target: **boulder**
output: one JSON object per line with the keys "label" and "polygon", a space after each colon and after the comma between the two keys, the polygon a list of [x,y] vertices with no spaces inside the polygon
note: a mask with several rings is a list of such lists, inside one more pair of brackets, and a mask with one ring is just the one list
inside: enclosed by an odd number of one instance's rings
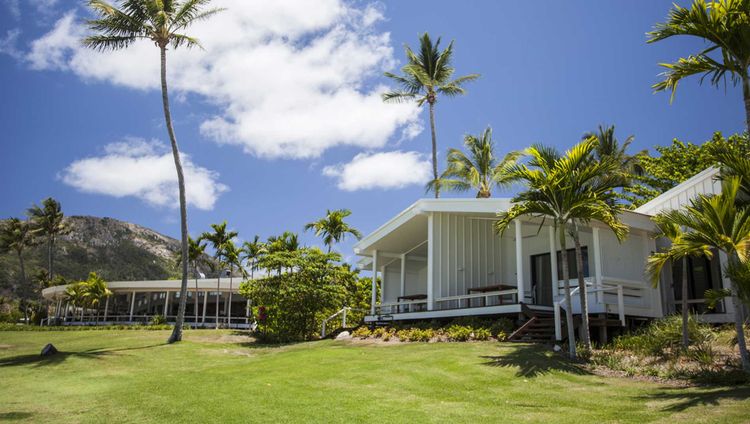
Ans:
{"label": "boulder", "polygon": [[57,353],[58,353],[58,351],[53,344],[49,343],[43,348],[41,352],[41,356],[45,357],[47,356],[51,356]]}
{"label": "boulder", "polygon": [[340,340],[349,339],[351,338],[351,335],[349,331],[343,331],[336,336],[336,340]]}

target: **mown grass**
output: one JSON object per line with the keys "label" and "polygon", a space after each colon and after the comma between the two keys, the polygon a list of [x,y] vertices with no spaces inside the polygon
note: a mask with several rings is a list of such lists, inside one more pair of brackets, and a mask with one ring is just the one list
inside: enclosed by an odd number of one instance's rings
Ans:
{"label": "mown grass", "polygon": [[[679,419],[694,422],[747,422],[750,405],[750,386],[678,388],[629,379],[595,376],[537,346],[491,342],[378,344],[326,341],[271,347],[257,345],[250,340],[225,331],[197,330],[187,332],[185,342],[175,345],[163,345],[168,333],[163,331],[0,332],[0,421],[45,423],[50,422],[136,422],[140,423],[213,422],[538,422],[574,423],[589,422],[672,422]],[[45,360],[37,355],[46,342],[53,342],[61,353]]]}

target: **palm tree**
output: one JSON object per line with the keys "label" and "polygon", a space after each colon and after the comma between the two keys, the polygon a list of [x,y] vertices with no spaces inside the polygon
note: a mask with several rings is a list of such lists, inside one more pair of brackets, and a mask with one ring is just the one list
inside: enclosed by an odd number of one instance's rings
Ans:
{"label": "palm tree", "polygon": [[607,173],[613,169],[613,162],[592,160],[592,154],[597,142],[591,138],[581,142],[562,155],[553,148],[535,145],[525,151],[530,158],[528,164],[519,164],[509,167],[508,172],[511,181],[525,181],[527,189],[517,194],[512,200],[514,204],[508,211],[498,213],[496,230],[501,233],[505,231],[512,221],[522,216],[534,216],[550,220],[558,231],[560,247],[562,254],[562,270],[565,287],[566,315],[570,357],[576,357],[568,263],[566,231],[570,231],[575,243],[581,301],[581,312],[584,344],[589,348],[588,325],[587,290],[582,271],[582,253],[579,240],[579,224],[597,220],[607,225],[620,240],[627,234],[627,227],[619,221],[616,207],[612,207],[613,188],[621,183],[616,173]]}
{"label": "palm tree", "polygon": [[96,309],[96,316],[95,325],[98,325],[99,309],[102,300],[112,295],[111,289],[109,290],[105,281],[95,273],[91,272],[86,281],[81,282],[83,287],[83,291],[81,295],[83,299],[83,303],[91,307]]}
{"label": "palm tree", "polygon": [[495,145],[492,139],[492,129],[488,126],[480,136],[468,135],[464,136],[464,143],[469,155],[457,149],[449,149],[447,157],[447,168],[438,180],[432,181],[428,184],[428,190],[434,190],[438,188],[443,188],[447,190],[464,191],[472,189],[477,190],[476,198],[490,198],[492,190],[495,186],[508,186],[510,182],[506,170],[517,161],[522,152],[510,152],[499,162],[494,150]]}
{"label": "palm tree", "polygon": [[[620,164],[621,171],[626,174],[639,175],[643,173],[643,169],[639,161],[639,155],[630,155],[627,151],[634,140],[634,135],[629,135],[622,144],[615,136],[615,126],[611,125],[607,126],[599,125],[597,131],[586,133],[582,138],[583,140],[591,138],[595,138],[597,142],[594,152],[596,159],[601,161],[607,158]],[[645,149],[642,153],[648,153]]]}
{"label": "palm tree", "polygon": [[61,203],[52,198],[48,198],[42,201],[42,206],[33,205],[27,212],[33,233],[35,235],[46,239],[48,258],[48,279],[52,280],[53,274],[54,247],[57,237],[71,232],[69,228],[64,221],[64,215],[61,209]]}
{"label": "palm tree", "polygon": [[171,145],[178,181],[181,224],[182,280],[177,320],[167,343],[181,341],[186,302],[188,271],[188,232],[184,175],[175,133],[171,118],[167,82],[167,50],[170,46],[174,49],[184,46],[189,48],[200,45],[198,40],[183,33],[194,22],[207,19],[221,10],[219,9],[204,9],[212,0],[164,0],[160,1],[140,0],[125,0],[120,3],[120,8],[103,0],[89,0],[89,6],[96,15],[98,19],[88,20],[88,25],[94,34],[85,38],[83,42],[86,47],[102,51],[125,49],[138,40],[148,40],[158,47],[160,52],[160,70],[162,103],[166,126]]}
{"label": "palm tree", "polygon": [[684,78],[702,73],[700,81],[708,78],[711,84],[718,87],[729,76],[734,86],[741,82],[745,109],[747,130],[750,131],[750,77],[747,70],[750,65],[750,28],[747,23],[750,19],[750,2],[746,0],[720,0],[707,2],[703,0],[694,0],[689,9],[675,4],[669,13],[667,22],[655,24],[654,30],[648,33],[648,43],[656,42],[675,36],[687,35],[702,38],[707,46],[696,54],[681,58],[675,62],[660,64],[667,70],[662,74],[664,79],[653,86],[656,91],[671,90],[673,99],[679,82]]}
{"label": "palm tree", "polygon": [[[25,292],[25,288],[27,284],[24,256],[24,251],[28,248],[34,246],[36,242],[32,232],[30,224],[26,221],[21,220],[17,218],[10,218],[0,225],[0,253],[14,252],[18,258],[20,274],[20,284],[13,287],[13,293]],[[28,315],[27,308],[24,306],[24,311],[26,322],[28,322]],[[21,297],[24,302],[26,296],[22,294]]]}
{"label": "palm tree", "polygon": [[[86,295],[85,297],[86,289],[84,282],[77,282],[67,286],[65,292],[64,296],[67,302],[71,303],[74,307],[81,307],[81,321],[83,321],[83,317],[85,304]],[[73,318],[75,318],[75,309],[73,313]]]}
{"label": "palm tree", "polygon": [[[477,79],[480,74],[472,74],[452,79],[455,70],[451,65],[453,50],[453,41],[450,42],[447,48],[441,51],[439,47],[440,37],[433,43],[428,33],[424,33],[420,38],[420,50],[416,53],[407,45],[405,49],[408,63],[401,70],[403,75],[396,75],[386,71],[385,76],[393,80],[400,86],[398,90],[383,93],[383,100],[387,102],[401,102],[415,100],[420,107],[426,103],[429,105],[431,135],[432,139],[432,152],[433,180],[438,182],[437,147],[435,123],[434,106],[438,99],[438,94],[451,97],[465,94],[464,83]],[[435,198],[439,198],[439,186],[435,185]]]}
{"label": "palm tree", "polygon": [[242,259],[245,260],[250,271],[250,278],[254,280],[254,271],[258,269],[258,262],[260,258],[266,251],[265,243],[261,242],[259,236],[255,235],[252,242],[244,242],[242,249]]}
{"label": "palm tree", "polygon": [[[200,271],[200,266],[204,265],[213,271],[214,266],[213,262],[209,260],[205,250],[207,246],[201,239],[195,240],[190,237],[188,238],[189,250],[189,259],[195,281],[195,289],[194,300],[195,304],[194,309],[195,313],[194,322],[198,323],[198,312],[199,308],[198,303],[198,279]],[[181,252],[177,259],[178,265],[181,261],[182,257]]]}
{"label": "palm tree", "polygon": [[[649,265],[650,273],[658,275],[671,256],[681,257],[689,255],[712,257],[714,249],[726,254],[728,259],[728,268],[736,268],[742,263],[747,263],[750,259],[750,207],[738,205],[735,200],[740,189],[740,178],[732,177],[724,180],[721,195],[699,195],[691,200],[689,205],[681,209],[663,212],[663,219],[672,224],[686,229],[684,235],[669,248],[669,255],[659,255],[650,260]],[[743,328],[744,321],[742,310],[742,303],[739,296],[741,289],[733,273],[728,273],[730,278],[736,330],[742,366],[745,371],[750,371],[750,363]]]}
{"label": "palm tree", "polygon": [[220,291],[220,282],[221,274],[227,264],[226,246],[239,234],[234,231],[227,231],[227,222],[224,221],[220,224],[210,224],[214,232],[205,232],[199,237],[199,241],[205,240],[209,242],[215,251],[214,258],[218,261],[219,267],[219,272],[217,276],[216,314],[216,328],[219,329],[219,308],[221,292]]}
{"label": "palm tree", "polygon": [[324,243],[327,247],[328,253],[331,253],[332,244],[341,242],[346,236],[346,234],[350,234],[359,240],[362,236],[359,231],[344,221],[345,218],[351,215],[351,211],[347,209],[332,210],[327,210],[325,217],[305,225],[305,231],[314,230],[317,237],[322,237]]}
{"label": "palm tree", "polygon": [[227,325],[231,325],[231,319],[232,301],[233,295],[232,291],[233,285],[233,278],[235,267],[239,269],[244,277],[246,275],[244,269],[242,268],[241,251],[230,239],[224,246],[224,251],[226,263],[229,267],[229,276],[230,280],[229,291],[229,298],[227,306]]}
{"label": "palm tree", "polygon": [[[682,325],[682,341],[683,349],[687,350],[690,342],[689,337],[689,319],[688,298],[687,294],[688,290],[688,259],[690,255],[683,251],[675,251],[671,249],[667,249],[663,251],[654,253],[649,258],[647,263],[646,274],[649,275],[654,285],[658,284],[661,274],[660,270],[667,261],[673,264],[680,260],[681,266],[681,303]],[[652,218],[656,225],[657,230],[654,235],[654,238],[665,238],[669,240],[672,245],[680,243],[684,235],[682,228],[668,220],[662,213]]]}

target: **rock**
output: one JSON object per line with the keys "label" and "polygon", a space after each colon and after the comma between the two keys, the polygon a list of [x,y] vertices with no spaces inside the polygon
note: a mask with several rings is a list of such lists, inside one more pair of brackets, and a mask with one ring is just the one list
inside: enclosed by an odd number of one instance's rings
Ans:
{"label": "rock", "polygon": [[49,343],[43,348],[41,352],[41,356],[50,356],[55,354],[59,352],[58,351],[54,346],[53,344]]}
{"label": "rock", "polygon": [[556,352],[560,352],[562,350],[561,346],[557,345],[556,344],[553,348],[554,351]]}
{"label": "rock", "polygon": [[336,340],[340,340],[349,339],[351,338],[351,335],[349,331],[343,331],[336,336]]}

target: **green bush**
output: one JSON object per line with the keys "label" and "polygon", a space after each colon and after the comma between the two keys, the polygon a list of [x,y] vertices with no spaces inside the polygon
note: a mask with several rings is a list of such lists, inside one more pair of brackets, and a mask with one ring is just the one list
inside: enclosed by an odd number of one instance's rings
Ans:
{"label": "green bush", "polygon": [[489,329],[493,337],[504,340],[507,339],[507,335],[511,334],[515,330],[515,326],[516,327],[512,319],[507,318],[500,318],[493,321],[490,326]]}
{"label": "green bush", "polygon": [[454,324],[450,326],[445,330],[445,334],[450,341],[466,341],[470,339],[473,331],[471,327],[459,325]]}
{"label": "green bush", "polygon": [[[618,337],[613,343],[614,348],[621,350],[626,350],[645,355],[660,356],[677,356],[681,355],[682,337],[682,317],[677,315],[671,315],[664,318],[656,320],[634,333]],[[691,315],[688,322],[688,332],[691,344],[695,345],[711,341],[714,337],[713,332],[710,325],[699,322]]]}
{"label": "green bush", "polygon": [[370,329],[365,326],[361,326],[357,328],[352,332],[352,337],[365,339],[369,337],[372,333]]}
{"label": "green bush", "polygon": [[7,313],[0,313],[0,323],[12,323],[14,324],[20,321],[23,317],[23,313],[16,309],[8,311]]}
{"label": "green bush", "polygon": [[[167,324],[159,325],[144,325],[140,324],[130,325],[90,325],[68,326],[41,326],[17,324],[5,323],[0,323],[0,331],[88,331],[111,330],[171,330],[172,326]],[[183,328],[187,330],[188,326]]]}
{"label": "green bush", "polygon": [[160,315],[154,315],[150,320],[149,324],[152,325],[161,325],[166,324],[166,319],[164,316]]}
{"label": "green bush", "polygon": [[489,329],[483,328],[475,328],[473,332],[473,339],[476,340],[488,340],[490,339],[492,335]]}

